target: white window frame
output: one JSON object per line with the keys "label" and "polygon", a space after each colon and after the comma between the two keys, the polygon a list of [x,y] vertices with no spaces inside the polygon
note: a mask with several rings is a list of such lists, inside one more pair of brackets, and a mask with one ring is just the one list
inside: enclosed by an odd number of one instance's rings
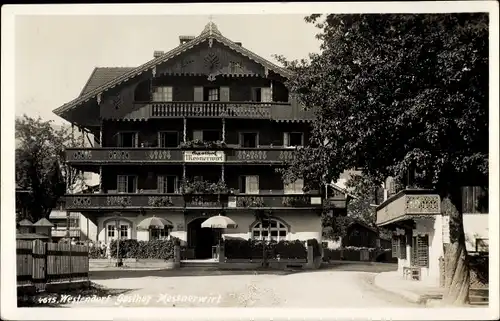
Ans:
{"label": "white window frame", "polygon": [[[130,227],[129,224],[125,224],[121,222],[120,223],[120,227],[119,231],[120,235],[120,240],[124,239],[128,239],[130,238],[130,234],[129,231]],[[123,236],[123,235],[125,231],[125,236]]]}
{"label": "white window frame", "polygon": [[[256,147],[254,148],[258,148],[260,146],[259,143],[260,138],[259,136],[259,132],[253,132],[249,131],[247,132],[239,132],[239,143],[240,147],[243,147],[243,135],[246,134],[256,134]],[[252,148],[250,147],[244,147],[247,148]]]}
{"label": "white window frame", "polygon": [[[158,175],[157,180],[157,189],[158,193],[163,194],[167,194],[166,190],[168,190],[168,182],[167,177],[174,177],[174,192],[172,193],[178,193],[178,187],[179,177],[176,175]],[[163,181],[163,186],[161,186],[161,184]]]}
{"label": "white window frame", "polygon": [[[167,228],[163,228],[165,229],[151,229],[150,232],[149,238],[150,240],[154,240],[158,239],[160,240],[164,240],[169,238],[169,229]],[[158,238],[153,238],[153,233],[154,231],[158,231],[159,235]]]}
{"label": "white window frame", "polygon": [[162,135],[168,133],[175,133],[177,137],[176,142],[177,140],[177,146],[174,146],[177,147],[178,147],[179,143],[179,132],[177,131],[159,131],[158,134],[158,147],[163,148],[173,148],[173,147],[169,147],[163,146],[165,144],[162,144]]}
{"label": "white window frame", "polygon": [[[302,132],[284,132],[283,146],[286,148],[290,148],[303,147],[304,145],[304,133]],[[290,134],[301,134],[301,145],[290,145]]]}
{"label": "white window frame", "polygon": [[[106,239],[107,239],[111,240],[116,238],[117,233],[116,232],[115,224],[110,224],[109,222],[106,226]],[[111,232],[113,233],[110,233]],[[110,235],[111,234],[113,235]]]}
{"label": "white window frame", "polygon": [[213,88],[209,87],[208,89],[207,87],[207,101],[220,101],[220,89],[219,87],[215,87]]}
{"label": "white window frame", "polygon": [[[137,193],[138,187],[138,179],[137,175],[117,175],[117,193],[122,194],[133,193]],[[126,192],[120,191],[120,180],[121,178],[125,178],[125,185],[127,190],[128,188],[129,183],[128,181],[130,177],[133,177],[134,179],[134,191],[132,192],[124,191]]]}
{"label": "white window frame", "polygon": [[[276,223],[275,227],[271,227],[267,228],[262,227],[262,222],[256,223],[251,229],[251,238],[255,240],[269,240],[269,239],[278,241],[287,240],[290,232],[288,226],[283,222],[279,220],[274,218],[270,218],[269,224]],[[280,236],[280,231],[285,231],[285,236]],[[277,236],[271,236],[272,232],[277,232]],[[263,236],[263,232],[270,233],[268,236]],[[255,232],[258,232],[259,236],[255,236]]]}
{"label": "white window frame", "polygon": [[[260,194],[260,180],[259,175],[242,175],[238,176],[240,177],[238,184],[240,184],[242,176],[243,177],[245,178],[245,192],[243,193],[240,191],[241,194],[249,194],[251,195]],[[250,189],[253,192],[249,192],[249,190],[248,185],[249,187],[250,183],[248,180],[249,177],[256,177],[257,190]]]}
{"label": "white window frame", "polygon": [[171,86],[156,86],[154,87],[153,88],[152,97],[152,101],[155,102],[169,102],[173,101],[173,87]]}
{"label": "white window frame", "polygon": [[285,182],[284,187],[284,194],[304,194],[303,188],[304,186],[304,180],[302,179],[297,179],[297,180],[291,183],[286,184]]}

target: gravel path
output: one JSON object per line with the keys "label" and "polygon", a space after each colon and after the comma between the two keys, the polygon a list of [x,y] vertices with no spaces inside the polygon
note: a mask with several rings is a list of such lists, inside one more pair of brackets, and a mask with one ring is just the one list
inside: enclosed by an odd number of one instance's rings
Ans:
{"label": "gravel path", "polygon": [[70,306],[89,306],[158,307],[261,307],[332,308],[398,307],[416,307],[416,305],[375,287],[373,283],[374,273],[343,271],[320,271],[307,272],[284,275],[228,275],[177,277],[144,277],[140,278],[97,280],[98,284],[109,288],[120,289],[130,289],[126,293],[100,301],[77,303]]}

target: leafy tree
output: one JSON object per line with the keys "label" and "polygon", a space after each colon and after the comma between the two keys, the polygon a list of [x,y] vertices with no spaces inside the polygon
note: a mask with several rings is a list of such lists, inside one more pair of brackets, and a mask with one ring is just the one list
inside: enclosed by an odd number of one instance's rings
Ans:
{"label": "leafy tree", "polygon": [[[15,165],[17,186],[30,191],[23,199],[28,215],[28,219],[35,221],[41,218],[48,218],[51,211],[57,204],[58,200],[68,191],[72,191],[83,179],[82,173],[66,165],[64,161],[64,148],[69,147],[82,147],[82,141],[77,139],[69,127],[65,126],[56,128],[52,125],[52,121],[44,121],[40,118],[32,118],[25,115],[15,120],[16,142],[16,160]],[[22,220],[25,217],[17,217]]]}
{"label": "leafy tree", "polygon": [[303,177],[329,181],[336,180],[345,169],[363,168],[363,172],[379,183],[389,176],[418,187],[434,188],[441,197],[443,214],[450,216],[450,244],[444,245],[446,283],[443,301],[447,304],[462,304],[467,302],[470,278],[463,226],[460,187],[466,185],[488,186],[488,15],[483,13],[459,13],[455,14],[384,14],[313,15],[306,18],[306,22],[315,23],[320,30],[317,37],[322,42],[320,53],[310,55],[308,60],[288,61],[282,56],[276,57],[294,73],[287,85],[301,104],[315,110],[316,120],[313,124],[311,142],[313,146],[301,149],[284,176],[288,181]]}

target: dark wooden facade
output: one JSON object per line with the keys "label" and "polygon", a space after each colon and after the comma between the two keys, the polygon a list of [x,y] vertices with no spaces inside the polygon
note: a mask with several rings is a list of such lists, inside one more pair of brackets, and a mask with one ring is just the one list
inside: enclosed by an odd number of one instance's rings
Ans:
{"label": "dark wooden facade", "polygon": [[[310,137],[310,125],[314,115],[313,110],[306,110],[291,97],[285,85],[289,72],[269,62],[222,36],[213,23],[209,23],[201,35],[154,59],[137,68],[96,68],[79,97],[53,111],[93,136],[95,143],[93,148],[66,149],[66,161],[70,166],[100,174],[99,193],[66,195],[66,210],[87,213],[93,218],[103,217],[97,228],[102,230],[108,219],[118,212],[130,218],[155,213],[184,213],[186,220],[176,221],[174,230],[178,232],[187,231],[186,242],[191,246],[193,235],[199,235],[198,243],[203,243],[202,231],[192,232],[188,225],[200,220],[199,215],[236,211],[243,216],[257,208],[270,210],[276,216],[284,215],[303,225],[303,229],[295,228],[293,233],[321,232],[320,214],[324,205],[345,209],[345,195],[332,195],[330,202],[324,202],[320,190],[303,193],[303,181],[286,186],[276,169],[293,158],[297,149],[307,144]],[[186,183],[195,181],[223,185],[223,190],[186,192]],[[236,233],[248,233],[250,227],[243,226]],[[315,224],[304,222],[309,213]]]}

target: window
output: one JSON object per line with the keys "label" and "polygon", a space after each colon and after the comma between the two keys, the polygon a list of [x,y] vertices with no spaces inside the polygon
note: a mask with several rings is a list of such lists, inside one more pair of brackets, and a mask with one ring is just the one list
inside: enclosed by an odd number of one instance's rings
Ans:
{"label": "window", "polygon": [[271,102],[272,100],[272,93],[271,88],[267,87],[262,87],[264,88],[252,88],[252,101],[257,102]]}
{"label": "window", "polygon": [[115,238],[115,225],[113,225],[109,224],[108,226],[107,224],[107,237],[110,238]]}
{"label": "window", "polygon": [[476,238],[475,242],[476,248],[476,252],[489,252],[489,239],[485,238]]}
{"label": "window", "polygon": [[153,88],[153,95],[152,100],[156,102],[166,102],[173,101],[173,87],[167,86],[163,87],[157,87]]}
{"label": "window", "polygon": [[258,194],[260,193],[259,186],[259,177],[257,176],[240,176],[239,185],[239,189],[240,193],[245,194]]}
{"label": "window", "polygon": [[259,240],[265,240],[265,239],[269,240],[269,232],[270,234],[270,239],[277,241],[286,240],[287,234],[288,234],[288,230],[287,226],[283,223],[275,219],[269,219],[262,222],[257,223],[252,229],[252,238]]}
{"label": "window", "polygon": [[159,135],[159,147],[163,148],[172,147],[178,147],[179,142],[178,133],[179,132],[160,132]]}
{"label": "window", "polygon": [[405,259],[407,258],[407,254],[406,245],[407,244],[406,240],[407,236],[405,235],[396,235],[398,236],[393,236],[392,241],[392,257],[394,258]]}
{"label": "window", "polygon": [[128,239],[128,225],[120,225],[120,239]]}
{"label": "window", "polygon": [[136,193],[137,187],[137,177],[132,175],[118,175],[117,178],[117,187],[118,193]]}
{"label": "window", "polygon": [[158,192],[161,193],[176,193],[178,185],[177,180],[178,182],[177,176],[171,175],[168,175],[164,176],[158,176]]}
{"label": "window", "polygon": [[428,235],[420,235],[412,237],[411,252],[412,252],[411,259],[411,264],[414,266],[424,267],[428,267],[429,257],[429,246]]}
{"label": "window", "polygon": [[304,185],[304,183],[303,179],[297,179],[297,180],[293,182],[288,184],[284,184],[284,194],[302,194],[304,193],[303,189]]}
{"label": "window", "polygon": [[462,188],[462,212],[470,214],[475,213],[488,213],[488,191],[484,188],[480,186],[467,186]]}
{"label": "window", "polygon": [[204,101],[219,101],[219,88],[204,88]]}
{"label": "window", "polygon": [[254,148],[258,146],[258,133],[240,133],[240,146],[243,147]]}
{"label": "window", "polygon": [[204,130],[202,134],[202,140],[206,142],[213,142],[221,140],[221,134],[219,131],[213,130]]}
{"label": "window", "polygon": [[150,231],[150,240],[158,240],[167,239],[168,235],[168,229],[153,229],[151,230]]}
{"label": "window", "polygon": [[119,133],[118,134],[118,146],[121,147],[138,147],[138,136],[136,132],[121,132]]}
{"label": "window", "polygon": [[292,132],[288,133],[284,133],[284,146],[286,147],[290,147],[303,146],[303,133],[297,132]]}
{"label": "window", "polygon": [[252,101],[257,102],[261,102],[262,100],[262,92],[261,88],[252,88]]}

